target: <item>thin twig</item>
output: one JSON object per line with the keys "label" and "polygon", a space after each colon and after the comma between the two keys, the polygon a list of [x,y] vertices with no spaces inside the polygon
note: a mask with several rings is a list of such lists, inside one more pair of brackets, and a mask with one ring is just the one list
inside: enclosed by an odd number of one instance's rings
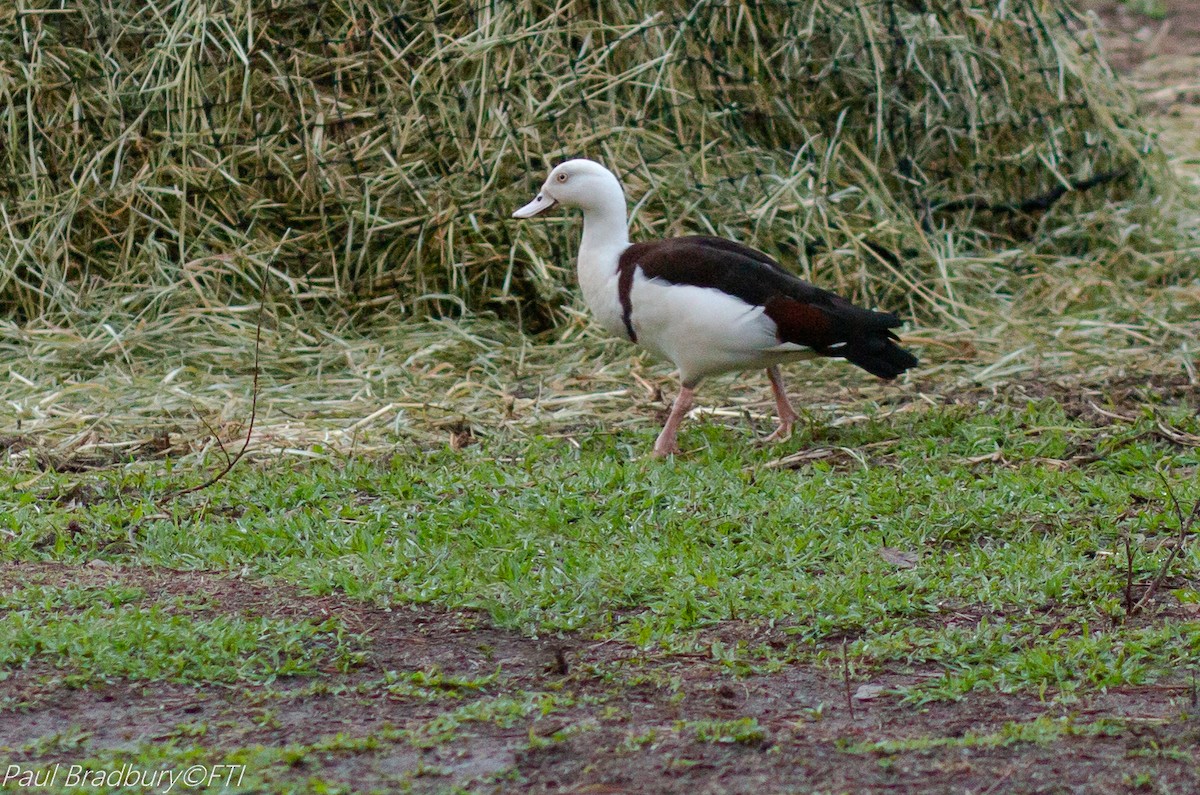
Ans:
{"label": "thin twig", "polygon": [[1134,562],[1129,528],[1124,526],[1122,536],[1124,545],[1126,560],[1126,574],[1124,590],[1124,604],[1126,616],[1132,616],[1132,611],[1134,606],[1132,590],[1133,586]]}
{"label": "thin twig", "polygon": [[1130,615],[1134,614],[1151,601],[1165,580],[1176,558],[1183,548],[1187,536],[1196,520],[1200,515],[1200,498],[1195,501],[1190,512],[1185,515],[1184,511],[1170,483],[1160,470],[1156,469],[1156,473],[1163,482],[1167,495],[1170,500],[1177,520],[1178,526],[1175,543],[1155,578],[1143,596],[1134,606]]}
{"label": "thin twig", "polygon": [[855,714],[852,696],[850,686],[850,676],[847,657],[846,640],[843,638],[841,645],[842,667],[844,692],[851,719],[855,719]]}
{"label": "thin twig", "polygon": [[[245,455],[250,444],[257,416],[257,403],[259,395],[260,359],[261,334],[269,271],[269,260],[264,265],[260,285],[260,302],[256,320],[250,416],[243,445],[231,459],[217,435],[218,443],[227,460],[222,468],[201,484],[170,492],[158,501],[159,508],[185,495],[205,490],[223,479]],[[212,432],[212,427],[205,423]]]}
{"label": "thin twig", "polygon": [[193,402],[193,407],[198,418],[208,431],[211,437],[215,440],[222,455],[228,466],[232,467],[231,457],[224,443],[219,434],[195,406]]}
{"label": "thin twig", "polygon": [[1007,202],[992,203],[978,197],[973,197],[949,201],[930,207],[930,212],[949,213],[970,209],[979,212],[985,212],[1015,214],[1039,212],[1047,210],[1060,199],[1069,192],[1082,192],[1103,184],[1124,178],[1131,172],[1132,167],[1126,166],[1118,169],[1102,172],[1086,179],[1073,181],[1068,185],[1057,185],[1044,193],[1022,200]]}

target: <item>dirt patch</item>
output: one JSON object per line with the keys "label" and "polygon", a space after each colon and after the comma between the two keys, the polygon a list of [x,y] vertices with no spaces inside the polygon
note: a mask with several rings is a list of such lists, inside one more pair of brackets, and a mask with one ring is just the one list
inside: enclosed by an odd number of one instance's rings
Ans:
{"label": "dirt patch", "polygon": [[[1112,792],[1127,788],[1132,770],[1183,792],[1200,788],[1200,722],[1181,716],[1193,697],[1187,683],[1094,694],[1064,709],[1025,695],[974,694],[958,702],[906,705],[890,690],[915,683],[933,671],[884,670],[846,682],[835,672],[810,665],[787,665],[775,673],[735,677],[707,654],[650,653],[625,644],[576,636],[534,639],[492,627],[478,615],[417,607],[382,609],[336,597],[309,597],[283,585],[196,572],[39,564],[4,564],[0,579],[29,584],[140,587],[157,596],[206,596],[206,610],[316,620],[332,617],[369,637],[364,664],[347,673],[331,669],[314,678],[291,678],[266,686],[222,686],[118,681],[77,690],[66,687],[47,665],[16,671],[0,684],[0,751],[19,764],[70,763],[105,750],[132,751],[146,743],[198,744],[215,752],[255,746],[305,748],[269,771],[273,780],[304,780],[310,775],[360,791],[404,785],[422,792],[458,786],[497,792],[715,792],[803,790],[929,792]],[[709,633],[726,643],[783,644],[783,634],[750,622],[732,622]],[[518,704],[533,698],[540,707],[483,718],[488,707]],[[1093,729],[1101,718],[1113,721],[1110,733]],[[861,684],[884,689],[856,699]],[[1045,739],[1028,729],[1047,726]]]}
{"label": "dirt patch", "polygon": [[1124,3],[1117,0],[1089,0],[1080,4],[1082,8],[1096,12],[1100,22],[1101,38],[1108,61],[1117,70],[1130,73],[1149,60],[1156,58],[1167,59],[1200,55],[1200,0],[1168,0],[1162,3],[1162,14],[1151,15],[1137,11],[1138,3]]}
{"label": "dirt patch", "polygon": [[[79,586],[96,588],[117,585],[142,589],[159,601],[182,597],[195,607],[188,614],[202,617],[216,613],[317,622],[336,617],[347,632],[369,636],[371,650],[353,680],[392,670],[438,670],[457,678],[476,678],[499,668],[520,679],[541,671],[554,660],[554,642],[536,641],[483,625],[484,618],[468,613],[454,613],[412,606],[378,608],[334,596],[309,596],[286,584],[211,573],[113,566],[96,561],[81,568],[52,563],[0,563],[0,581],[28,586]],[[0,696],[12,695],[13,682],[34,677],[18,675],[0,684]]]}

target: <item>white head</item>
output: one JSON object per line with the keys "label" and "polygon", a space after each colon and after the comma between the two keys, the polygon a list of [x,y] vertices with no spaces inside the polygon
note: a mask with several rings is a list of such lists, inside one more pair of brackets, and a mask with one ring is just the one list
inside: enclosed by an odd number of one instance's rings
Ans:
{"label": "white head", "polygon": [[619,209],[623,217],[624,211],[624,194],[619,182],[613,173],[598,163],[585,159],[574,159],[559,164],[553,169],[536,197],[529,203],[513,213],[514,218],[531,218],[557,205],[582,208],[586,213],[591,210]]}

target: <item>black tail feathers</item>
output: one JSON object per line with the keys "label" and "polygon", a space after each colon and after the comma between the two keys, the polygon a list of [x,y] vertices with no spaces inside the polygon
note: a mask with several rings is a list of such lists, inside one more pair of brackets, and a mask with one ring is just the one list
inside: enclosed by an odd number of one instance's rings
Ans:
{"label": "black tail feathers", "polygon": [[889,330],[878,328],[855,340],[847,342],[844,348],[835,352],[840,356],[878,377],[889,380],[893,379],[908,369],[917,365],[919,361],[916,356],[898,345],[899,338]]}

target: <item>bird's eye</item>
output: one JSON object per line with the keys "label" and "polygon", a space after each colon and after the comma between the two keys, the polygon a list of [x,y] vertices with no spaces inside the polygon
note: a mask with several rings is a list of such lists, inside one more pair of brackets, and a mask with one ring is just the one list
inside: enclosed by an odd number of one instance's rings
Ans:
{"label": "bird's eye", "polygon": [[569,176],[565,173],[560,173],[557,178],[559,182],[564,182],[567,180],[567,176]]}

